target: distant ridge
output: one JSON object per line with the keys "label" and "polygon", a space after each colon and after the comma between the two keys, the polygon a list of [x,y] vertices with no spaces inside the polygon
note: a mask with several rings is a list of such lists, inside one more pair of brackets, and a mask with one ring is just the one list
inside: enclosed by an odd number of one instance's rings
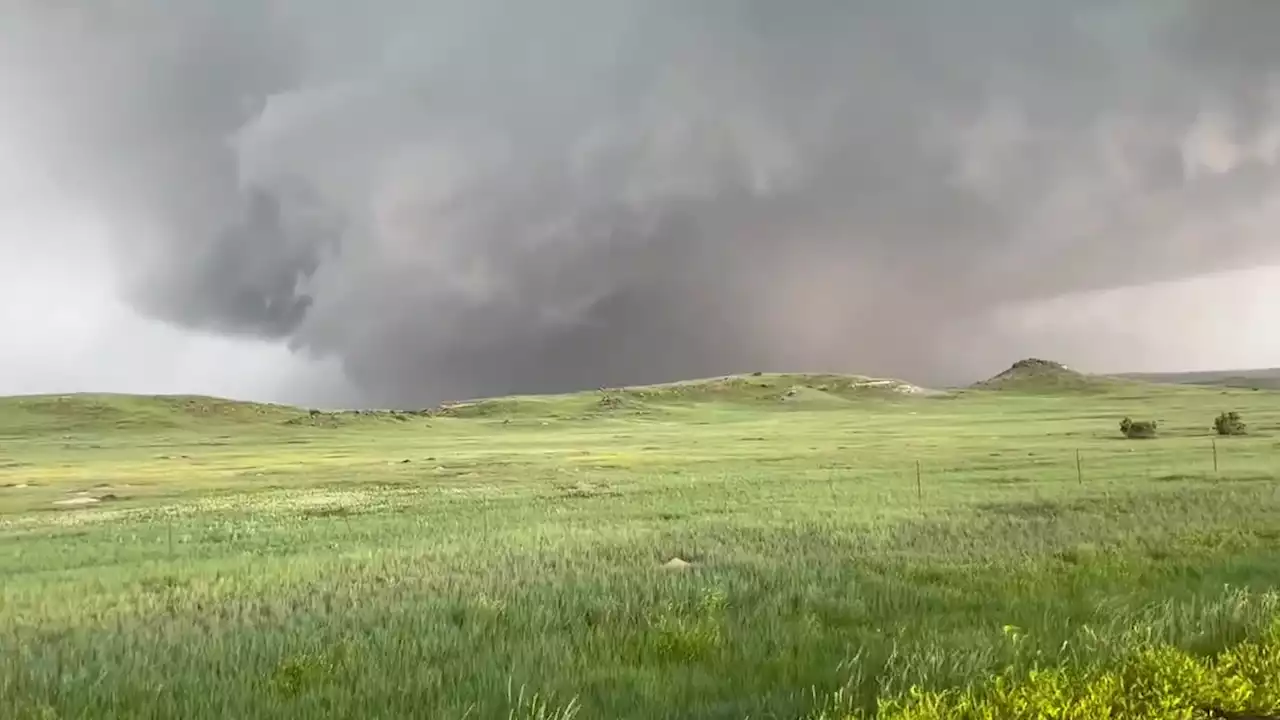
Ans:
{"label": "distant ridge", "polygon": [[1159,373],[1127,373],[1116,376],[1127,379],[1153,383],[1210,386],[1220,386],[1241,389],[1257,389],[1280,390],[1280,368],[1263,368],[1261,369],[1238,369],[1215,371],[1202,371]]}
{"label": "distant ridge", "polygon": [[1034,357],[1020,360],[995,376],[963,388],[929,389],[900,380],[849,374],[755,372],[656,384],[596,389],[568,393],[478,398],[417,409],[320,410],[201,396],[86,393],[0,397],[0,438],[28,435],[120,431],[190,431],[215,425],[227,432],[292,426],[340,428],[360,423],[426,421],[433,418],[520,419],[577,419],[636,415],[680,417],[692,407],[707,404],[723,408],[848,409],[860,404],[929,398],[960,398],[968,391],[1036,395],[1100,394],[1117,391],[1152,392],[1151,384],[1164,385],[1162,392],[1216,392],[1220,389],[1280,391],[1280,369],[1270,369],[1102,375],[1082,373],[1056,361]]}
{"label": "distant ridge", "polygon": [[200,396],[143,395],[88,393],[0,397],[0,439],[14,436],[115,431],[188,431],[215,426],[226,432],[265,432],[274,427],[342,428],[357,424],[425,422],[434,418],[517,419],[583,419],[603,416],[664,415],[679,416],[693,406],[704,405],[812,410],[849,408],[863,403],[948,395],[899,380],[845,374],[781,373],[759,372],[650,385],[607,388],[551,395],[521,395],[473,399],[414,410],[320,410]]}

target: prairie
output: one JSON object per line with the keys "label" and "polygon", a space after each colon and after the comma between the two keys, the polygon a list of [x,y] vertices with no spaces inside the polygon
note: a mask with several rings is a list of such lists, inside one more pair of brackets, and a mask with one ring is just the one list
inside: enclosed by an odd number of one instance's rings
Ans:
{"label": "prairie", "polygon": [[[1164,385],[1117,379],[1038,376],[938,394],[852,376],[763,374],[559,396],[494,399],[426,411],[331,413],[197,397],[47,396],[0,399],[0,716],[57,718],[798,718],[873,713],[878,702],[911,692],[963,688],[1002,672],[1106,669],[1157,643],[1204,656],[1265,635],[1280,613],[1280,396],[1267,390]],[[1122,416],[1159,421],[1158,438],[1126,441],[1117,429]],[[1247,436],[1214,438],[1213,417],[1237,410],[1249,425]]]}

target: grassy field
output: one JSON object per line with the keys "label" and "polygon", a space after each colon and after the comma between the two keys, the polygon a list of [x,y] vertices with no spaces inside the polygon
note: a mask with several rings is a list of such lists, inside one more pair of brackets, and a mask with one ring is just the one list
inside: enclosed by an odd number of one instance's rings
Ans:
{"label": "grassy field", "polygon": [[[948,395],[919,393],[849,377],[766,375],[566,396],[485,401],[421,413],[320,413],[199,398],[92,396],[0,399],[0,717],[87,718],[770,718],[841,717],[918,688],[945,689],[1041,667],[1105,670],[1155,642],[1206,655],[1267,633],[1280,607],[1280,393],[1029,374]],[[1160,422],[1160,438],[1136,441],[1120,438],[1117,422],[1126,415]],[[1213,440],[1212,418],[1225,409],[1242,413],[1250,434]]]}

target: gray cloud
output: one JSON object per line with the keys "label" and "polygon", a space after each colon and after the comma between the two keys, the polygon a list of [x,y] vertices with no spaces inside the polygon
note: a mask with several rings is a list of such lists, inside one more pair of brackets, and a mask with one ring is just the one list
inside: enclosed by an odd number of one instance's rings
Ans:
{"label": "gray cloud", "polygon": [[1222,7],[1196,2],[951,2],[560,0],[552,3],[371,0],[358,5],[327,0],[13,3],[0,32],[0,99],[25,140],[83,211],[109,226],[114,269],[133,304],[148,315],[194,330],[281,339],[299,353],[338,360],[369,403],[407,405],[476,394],[556,390],[758,369],[833,369],[904,375],[923,382],[957,381],[1019,353],[995,311],[1014,302],[1280,261],[1274,202],[1280,156],[1280,4],[1258,0]]}

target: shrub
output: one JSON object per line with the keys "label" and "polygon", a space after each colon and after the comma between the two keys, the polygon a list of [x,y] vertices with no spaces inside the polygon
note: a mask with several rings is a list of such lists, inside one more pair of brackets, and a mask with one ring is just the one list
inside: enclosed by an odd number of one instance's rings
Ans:
{"label": "shrub", "polygon": [[1223,436],[1244,435],[1247,431],[1247,427],[1238,412],[1231,411],[1220,414],[1214,421],[1214,428],[1217,434]]}
{"label": "shrub", "polygon": [[1259,642],[1246,642],[1212,657],[1198,657],[1169,646],[1150,647],[1115,668],[1075,672],[1064,669],[1038,669],[1023,677],[1008,671],[983,684],[963,689],[931,692],[916,688],[900,698],[881,701],[877,717],[883,720],[972,720],[1032,718],[1162,720],[1168,718],[1273,718],[1280,710],[1280,632],[1274,630]]}
{"label": "shrub", "polygon": [[1139,439],[1154,438],[1157,434],[1158,425],[1156,421],[1148,421],[1142,420],[1136,421],[1126,416],[1120,423],[1120,430],[1125,437],[1131,439]]}

